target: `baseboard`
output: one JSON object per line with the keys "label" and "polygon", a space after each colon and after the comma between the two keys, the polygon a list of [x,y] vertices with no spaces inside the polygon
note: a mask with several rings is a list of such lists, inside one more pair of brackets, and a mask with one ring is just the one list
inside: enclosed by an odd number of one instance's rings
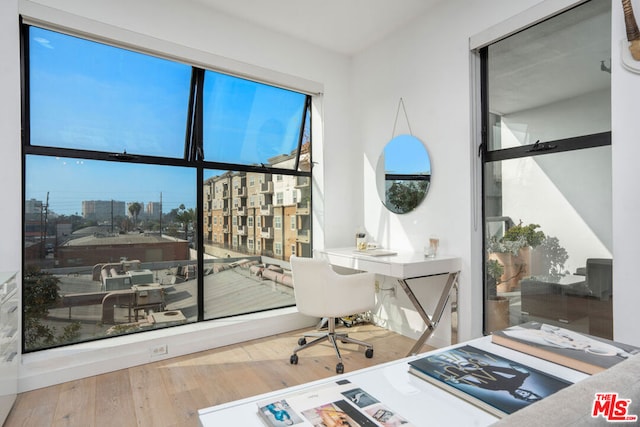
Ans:
{"label": "baseboard", "polygon": [[300,315],[294,307],[234,318],[209,321],[101,340],[31,353],[22,356],[19,371],[18,392],[23,392],[157,361],[268,336],[317,325],[318,319]]}

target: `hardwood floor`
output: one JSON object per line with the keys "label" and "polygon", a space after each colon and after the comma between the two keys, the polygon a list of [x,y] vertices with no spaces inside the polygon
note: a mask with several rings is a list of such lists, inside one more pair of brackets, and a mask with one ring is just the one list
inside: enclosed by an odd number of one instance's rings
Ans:
{"label": "hardwood floor", "polygon": [[[83,426],[110,426],[189,427],[198,425],[197,410],[230,401],[335,375],[336,360],[333,350],[328,344],[321,344],[299,353],[300,360],[298,366],[290,365],[289,357],[303,331],[296,331],[184,356],[173,358],[19,394],[15,404],[4,426]],[[356,346],[343,344],[340,348],[347,372],[404,357],[414,343],[412,339],[366,323],[348,329],[350,336],[374,344],[374,355],[372,359],[366,359],[362,350],[352,351]]]}

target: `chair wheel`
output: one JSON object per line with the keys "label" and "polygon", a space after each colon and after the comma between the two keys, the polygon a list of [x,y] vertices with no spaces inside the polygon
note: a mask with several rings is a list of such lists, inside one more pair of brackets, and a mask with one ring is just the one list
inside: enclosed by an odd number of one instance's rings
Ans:
{"label": "chair wheel", "polygon": [[337,374],[341,374],[344,373],[344,365],[342,363],[338,363],[336,366],[336,372]]}
{"label": "chair wheel", "polygon": [[297,354],[292,354],[290,357],[290,364],[297,365],[298,363],[298,358]]}
{"label": "chair wheel", "polygon": [[373,348],[370,348],[365,351],[365,357],[368,358],[372,358],[374,353]]}
{"label": "chair wheel", "polygon": [[302,338],[299,338],[298,343],[299,346],[303,346],[304,345],[308,342],[306,340],[303,336]]}

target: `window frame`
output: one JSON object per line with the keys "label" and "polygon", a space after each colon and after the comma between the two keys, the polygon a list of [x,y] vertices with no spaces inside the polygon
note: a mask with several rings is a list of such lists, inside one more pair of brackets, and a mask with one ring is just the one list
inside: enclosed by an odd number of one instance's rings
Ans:
{"label": "window frame", "polygon": [[482,250],[480,271],[482,275],[482,314],[482,334],[488,334],[487,328],[486,303],[488,299],[486,266],[488,261],[487,246],[487,235],[485,202],[486,200],[485,187],[487,164],[508,160],[566,152],[612,145],[612,132],[608,131],[565,138],[508,148],[490,150],[489,137],[490,139],[491,114],[489,110],[488,77],[489,46],[511,36],[518,32],[526,30],[547,19],[551,19],[571,9],[593,0],[579,0],[572,6],[548,15],[544,19],[540,19],[503,36],[484,43],[477,48],[478,58],[478,70],[480,110],[479,118],[480,126],[480,144],[477,150],[480,167],[480,197]]}
{"label": "window frame", "polygon": [[[234,61],[224,60],[230,67],[207,66],[208,70],[255,82],[298,92],[305,95],[304,114],[299,135],[294,169],[285,169],[270,165],[253,165],[228,163],[205,160],[202,152],[201,123],[196,123],[203,118],[198,111],[197,95],[190,104],[190,117],[195,117],[195,123],[186,123],[187,133],[184,158],[175,158],[147,155],[128,155],[124,153],[31,145],[30,137],[29,78],[29,28],[33,26],[75,37],[108,45],[116,48],[128,50],[163,59],[185,63],[193,69],[193,81],[205,72],[201,65],[214,63],[221,58],[209,54],[204,56],[209,60],[202,60],[200,52],[166,42],[159,49],[154,38],[134,37],[135,42],[122,42],[133,34],[110,26],[107,31],[118,34],[107,36],[99,32],[105,28],[94,29],[89,21],[74,21],[72,26],[61,25],[21,15],[20,22],[22,97],[21,110],[23,129],[21,138],[22,188],[23,206],[21,210],[23,237],[21,245],[22,266],[26,263],[24,234],[25,226],[24,204],[26,192],[25,187],[25,159],[30,155],[104,161],[191,168],[197,172],[196,188],[197,236],[204,236],[204,213],[205,203],[202,188],[204,170],[211,169],[260,174],[273,176],[277,174],[299,177],[312,177],[312,170],[298,170],[304,136],[304,123],[308,120],[309,161],[312,166],[312,132],[314,116],[312,109],[313,98],[322,92],[322,87],[316,83]],[[197,279],[197,322],[213,320],[204,318],[204,279],[200,274]],[[197,238],[197,269],[204,272],[204,239]],[[23,338],[21,352],[26,353],[66,346],[74,343],[54,345],[45,348],[33,350],[26,349]],[[112,338],[105,336],[81,341],[85,342]],[[258,239],[255,243],[258,251],[262,244]],[[224,241],[224,236],[220,234],[220,241]],[[157,47],[149,49],[148,44]]]}

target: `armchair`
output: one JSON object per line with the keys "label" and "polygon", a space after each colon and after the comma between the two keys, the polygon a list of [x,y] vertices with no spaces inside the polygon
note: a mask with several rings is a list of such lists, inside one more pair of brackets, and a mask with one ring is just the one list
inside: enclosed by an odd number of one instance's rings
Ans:
{"label": "armchair", "polygon": [[[351,338],[345,333],[338,333],[335,329],[335,320],[342,317],[371,310],[375,304],[375,275],[371,273],[359,273],[344,275],[336,273],[326,260],[307,258],[292,256],[290,260],[292,272],[294,293],[296,302],[299,312],[311,316],[328,319],[327,333],[308,334],[298,340],[298,344],[290,358],[290,364],[298,364],[298,352],[322,342],[327,341],[331,343],[336,353],[338,360],[335,371],[339,374],[344,372],[344,367],[337,342],[352,343],[366,348],[365,355],[368,359],[373,357],[373,346],[368,343]],[[306,337],[316,337],[308,343]]]}

